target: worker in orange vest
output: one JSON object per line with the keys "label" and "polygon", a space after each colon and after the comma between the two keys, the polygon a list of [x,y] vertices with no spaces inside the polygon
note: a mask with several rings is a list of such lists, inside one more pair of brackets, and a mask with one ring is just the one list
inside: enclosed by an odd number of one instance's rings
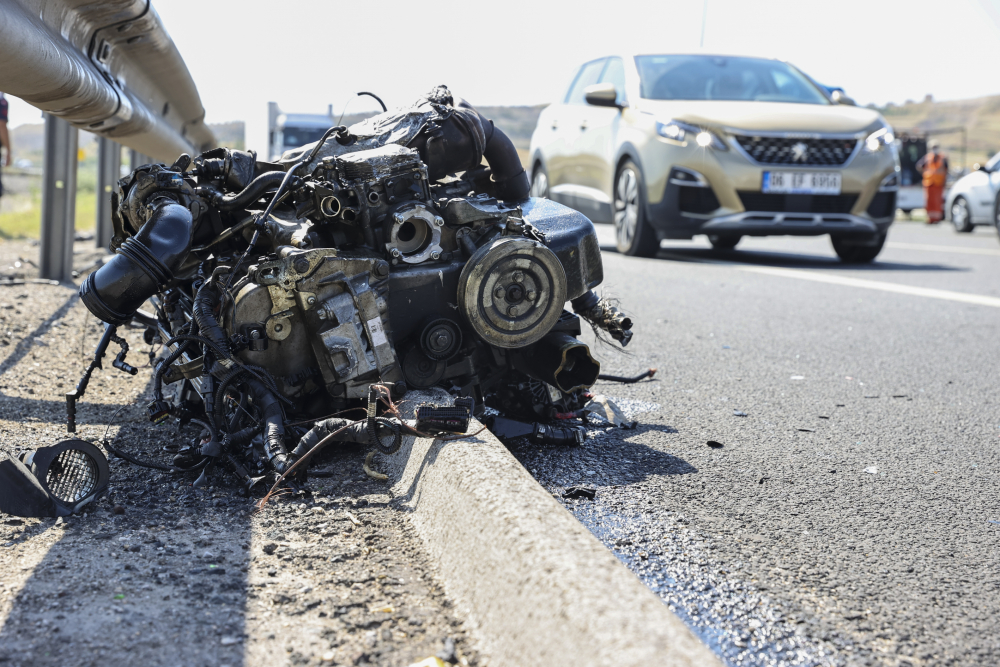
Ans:
{"label": "worker in orange vest", "polygon": [[928,218],[927,224],[938,224],[943,218],[943,209],[944,191],[949,167],[947,158],[940,151],[940,144],[936,141],[929,144],[930,151],[917,161],[916,168],[922,171],[922,182],[925,193],[925,207]]}

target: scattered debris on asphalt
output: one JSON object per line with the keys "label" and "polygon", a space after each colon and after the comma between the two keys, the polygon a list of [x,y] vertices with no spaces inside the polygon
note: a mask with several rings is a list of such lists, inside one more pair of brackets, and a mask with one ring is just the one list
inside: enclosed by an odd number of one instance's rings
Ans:
{"label": "scattered debris on asphalt", "polygon": [[719,449],[724,447],[724,445],[720,442],[712,440],[710,440],[706,443],[708,447],[715,449]]}
{"label": "scattered debris on asphalt", "polygon": [[738,410],[734,410],[732,415],[739,417],[747,417],[748,413]]}
{"label": "scattered debris on asphalt", "polygon": [[637,383],[646,378],[653,378],[658,369],[655,368],[651,368],[646,371],[636,376],[620,376],[605,374],[598,374],[598,380],[610,381],[627,384]]}
{"label": "scattered debris on asphalt", "polygon": [[582,499],[593,500],[596,496],[596,489],[588,486],[570,486],[563,492],[562,497],[568,499]]}

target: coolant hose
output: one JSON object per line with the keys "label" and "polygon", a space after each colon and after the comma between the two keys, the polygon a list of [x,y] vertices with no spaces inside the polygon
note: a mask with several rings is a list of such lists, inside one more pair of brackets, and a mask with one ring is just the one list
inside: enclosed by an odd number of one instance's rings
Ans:
{"label": "coolant hose", "polygon": [[502,200],[511,201],[519,201],[527,198],[530,191],[530,183],[519,156],[513,143],[492,121],[485,118],[480,113],[480,117],[486,136],[486,141],[484,149],[484,156],[492,171],[495,184],[496,196]]}
{"label": "coolant hose", "polygon": [[285,177],[286,172],[280,171],[271,171],[262,174],[256,178],[237,194],[220,197],[216,207],[221,211],[227,211],[245,208],[261,196],[267,189],[278,186]]}
{"label": "coolant hose", "polygon": [[152,203],[153,211],[135,236],[129,238],[118,248],[115,256],[87,278],[80,289],[81,300],[96,317],[109,324],[120,325],[127,323],[142,304],[171,281],[190,251],[193,233],[193,220],[191,212],[185,207],[163,196]]}

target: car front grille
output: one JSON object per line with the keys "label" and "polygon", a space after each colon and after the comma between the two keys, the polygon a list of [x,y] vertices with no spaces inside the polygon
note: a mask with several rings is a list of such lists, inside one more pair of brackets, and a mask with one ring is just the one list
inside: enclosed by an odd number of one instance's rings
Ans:
{"label": "car front grille", "polygon": [[735,135],[735,139],[747,154],[758,163],[763,164],[807,166],[840,166],[846,163],[857,146],[857,139],[810,139],[754,136],[748,135]]}
{"label": "car front grille", "polygon": [[748,212],[816,213],[821,214],[834,213],[845,214],[850,212],[858,198],[858,194],[826,195],[797,195],[769,194],[759,192],[739,191],[738,193],[744,208]]}

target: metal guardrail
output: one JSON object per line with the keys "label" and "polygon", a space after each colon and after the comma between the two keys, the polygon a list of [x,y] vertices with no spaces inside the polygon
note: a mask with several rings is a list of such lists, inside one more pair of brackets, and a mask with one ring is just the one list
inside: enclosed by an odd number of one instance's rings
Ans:
{"label": "metal guardrail", "polygon": [[104,201],[118,177],[116,165],[120,163],[120,144],[132,149],[134,158],[141,154],[169,164],[182,153],[197,154],[214,146],[215,138],[204,122],[205,113],[190,73],[149,0],[0,0],[0,91],[13,95],[46,112],[46,148],[42,214],[40,274],[48,279],[69,280],[71,271],[76,162],[76,128],[85,129],[102,137],[98,188],[99,202],[96,240],[103,246],[110,238],[110,206]]}
{"label": "metal guardrail", "polygon": [[162,161],[171,161],[183,152],[194,154],[211,147],[215,137],[204,123],[204,110],[190,73],[149,0],[0,0],[0,89],[78,127],[103,136]]}

